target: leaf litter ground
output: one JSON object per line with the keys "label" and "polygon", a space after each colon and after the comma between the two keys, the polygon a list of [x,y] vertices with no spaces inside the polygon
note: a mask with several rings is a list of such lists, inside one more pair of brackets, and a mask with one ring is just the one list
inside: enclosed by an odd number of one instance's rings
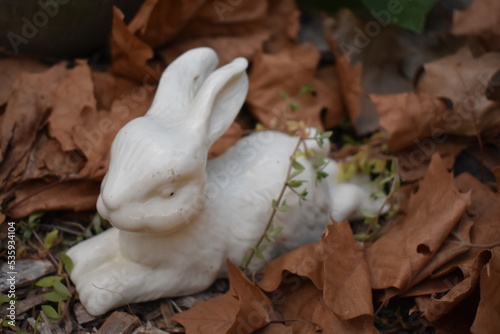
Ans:
{"label": "leaf litter ground", "polygon": [[[498,89],[500,64],[497,1],[474,0],[469,8],[457,8],[451,13],[438,1],[421,35],[391,26],[382,26],[375,18],[344,9],[330,15],[306,11],[301,14],[293,1],[212,2],[201,0],[184,4],[163,0],[146,0],[131,21],[114,7],[110,39],[111,61],[105,70],[87,60],[62,61],[49,64],[32,58],[8,57],[0,58],[0,125],[0,167],[2,210],[0,236],[5,249],[9,221],[17,220],[18,261],[22,278],[18,283],[17,326],[4,330],[49,333],[314,333],[499,333],[500,225],[500,110]],[[240,55],[251,60],[249,92],[244,110],[230,129],[211,149],[211,157],[219,155],[259,123],[270,129],[285,130],[292,124],[301,123],[335,131],[332,156],[341,158],[378,147],[389,160],[398,162],[396,171],[402,183],[394,197],[393,215],[380,217],[381,229],[372,230],[366,242],[356,242],[354,237],[368,228],[361,222],[331,222],[320,240],[277,258],[251,277],[245,276],[235,264],[228,263],[229,280],[221,280],[202,294],[132,305],[95,319],[86,312],[60,267],[60,252],[75,242],[99,232],[108,226],[94,213],[100,183],[109,163],[109,147],[117,131],[128,121],[145,113],[152,101],[161,70],[181,53],[195,46],[209,46],[218,51],[223,64]],[[58,303],[47,301],[47,293],[64,290],[58,285],[33,288],[38,278],[59,274],[72,297]],[[376,35],[365,30],[377,23],[381,26]],[[303,41],[308,34],[315,36],[313,43]]]}

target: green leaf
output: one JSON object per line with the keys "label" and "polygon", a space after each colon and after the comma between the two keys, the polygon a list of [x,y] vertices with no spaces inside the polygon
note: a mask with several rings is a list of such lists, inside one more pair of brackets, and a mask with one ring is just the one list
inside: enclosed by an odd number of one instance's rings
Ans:
{"label": "green leaf", "polygon": [[376,218],[376,214],[366,209],[362,209],[360,210],[362,214],[365,218],[372,218],[372,219]]}
{"label": "green leaf", "polygon": [[278,208],[278,204],[277,200],[273,199],[272,200],[272,208],[276,210]]}
{"label": "green leaf", "polygon": [[358,234],[355,234],[354,237],[355,240],[360,242],[365,241],[370,238],[370,236],[366,234],[361,234],[362,233]]}
{"label": "green leaf", "polygon": [[60,317],[59,313],[51,306],[49,305],[42,305],[41,307],[43,312],[47,315],[47,317],[54,319],[59,319]]}
{"label": "green leaf", "polygon": [[63,253],[60,254],[60,260],[63,265],[65,271],[70,275],[74,267],[74,264],[72,260],[67,254],[63,252]]}
{"label": "green leaf", "polygon": [[102,219],[97,211],[92,220],[92,225],[95,232],[97,234],[101,233],[103,231],[102,224]]}
{"label": "green leaf", "polygon": [[278,211],[282,212],[286,212],[290,210],[291,207],[290,206],[286,204],[286,199],[282,204],[282,205],[278,207]]}
{"label": "green leaf", "polygon": [[41,211],[40,212],[36,212],[30,215],[28,219],[28,224],[32,225],[33,224],[42,217],[45,213],[46,212]]}
{"label": "green leaf", "polygon": [[308,84],[304,84],[301,88],[299,94],[300,95],[302,96],[309,93],[315,93],[316,91],[316,90],[312,85]]}
{"label": "green leaf", "polygon": [[320,180],[327,178],[329,174],[321,170],[317,171],[316,176],[316,180],[318,181],[322,181]]}
{"label": "green leaf", "polygon": [[279,93],[281,97],[285,100],[289,100],[290,99],[289,95],[284,91],[282,89]]}
{"label": "green leaf", "polygon": [[296,111],[301,109],[302,107],[300,103],[294,101],[290,103],[290,107],[291,111]]}
{"label": "green leaf", "polygon": [[307,197],[308,193],[307,189],[304,189],[299,195],[299,196],[302,200],[306,200],[306,195]]}
{"label": "green leaf", "polygon": [[292,180],[293,179],[297,176],[301,174],[304,171],[302,170],[297,170],[293,172],[290,175],[288,180]]}
{"label": "green leaf", "polygon": [[10,303],[10,298],[8,296],[1,294],[0,295],[0,306],[1,306],[6,303]]}
{"label": "green leaf", "polygon": [[293,168],[298,171],[302,171],[306,168],[296,160],[293,160],[292,164],[292,168]]}
{"label": "green leaf", "polygon": [[333,135],[333,131],[328,131],[321,133],[321,136],[319,136],[323,139],[328,139]]}
{"label": "green leaf", "polygon": [[299,180],[290,180],[288,183],[289,186],[293,188],[297,188],[301,186],[305,181]]}
{"label": "green leaf", "polygon": [[62,301],[66,299],[67,298],[65,298],[56,292],[50,292],[43,294],[43,295],[45,299],[51,302],[57,302],[55,303]]}
{"label": "green leaf", "polygon": [[60,232],[56,229],[55,229],[50,232],[46,234],[44,241],[44,245],[46,250],[50,250],[54,245],[57,240],[59,233]]}
{"label": "green leaf", "polygon": [[64,278],[60,276],[48,276],[42,278],[35,283],[36,286],[41,287],[53,287],[56,282],[59,282]]}
{"label": "green leaf", "polygon": [[426,15],[438,0],[400,0],[396,1],[392,0],[362,0],[365,5],[370,11],[374,17],[374,22],[376,22],[380,25],[382,30],[387,24],[391,24],[411,30],[417,33],[422,32],[424,26]]}
{"label": "green leaf", "polygon": [[55,292],[61,296],[66,299],[72,296],[72,295],[65,285],[60,282],[55,282],[53,286]]}
{"label": "green leaf", "polygon": [[284,228],[283,226],[279,226],[279,227],[273,229],[272,231],[268,232],[268,234],[274,237],[275,237],[281,233],[281,232]]}
{"label": "green leaf", "polygon": [[256,248],[255,253],[255,254],[259,259],[264,260],[265,260],[264,254],[263,253],[267,248],[268,246],[264,244]]}

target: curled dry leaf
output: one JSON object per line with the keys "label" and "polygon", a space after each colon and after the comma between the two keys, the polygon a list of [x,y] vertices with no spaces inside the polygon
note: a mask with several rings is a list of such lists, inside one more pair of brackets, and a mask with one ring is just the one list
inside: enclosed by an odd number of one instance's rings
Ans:
{"label": "curled dry leaf", "polygon": [[294,45],[299,31],[300,25],[299,21],[300,13],[297,8],[294,0],[276,0],[268,3],[268,8],[267,25],[270,31],[270,35],[269,39],[265,44],[265,51],[272,54],[277,53]]}
{"label": "curled dry leaf", "polygon": [[500,333],[500,323],[498,320],[500,317],[500,289],[498,283],[500,280],[500,249],[497,247],[492,250],[492,257],[489,263],[484,266],[481,272],[480,281],[480,300],[475,319],[470,332],[477,334],[484,333]]}
{"label": "curled dry leaf", "polygon": [[242,1],[232,4],[228,2],[216,0],[204,3],[193,15],[184,21],[178,23],[178,31],[165,49],[158,52],[166,62],[170,63],[180,54],[192,48],[203,46],[211,47],[217,51],[220,59],[220,65],[224,65],[237,57],[252,58],[258,51],[262,50],[264,42],[269,39],[270,33],[266,23],[268,11],[268,4],[267,0],[249,1]]}
{"label": "curled dry leaf", "polygon": [[500,50],[500,3],[495,0],[474,0],[470,6],[470,7],[465,10],[453,12],[453,22],[452,33],[456,35],[476,36],[483,44],[486,49],[498,51]]}
{"label": "curled dry leaf", "polygon": [[[113,22],[110,40],[112,61],[111,72],[139,81],[143,81],[145,77],[152,74],[151,69],[146,65],[147,60],[153,57],[153,49],[134,35],[136,31],[133,31],[129,28],[140,29],[142,23],[135,19],[128,27],[124,22],[124,14],[117,8],[113,6]],[[147,17],[142,13],[150,11],[150,7],[146,6],[148,3],[147,1],[140,9],[136,17],[142,18],[147,21]]]}
{"label": "curled dry leaf", "polygon": [[[421,282],[404,295],[409,296],[413,295],[420,296],[417,300],[417,310],[423,312],[422,317],[425,321],[435,327],[442,332],[460,332],[471,326],[477,305],[475,294],[485,265],[491,257],[489,249],[500,244],[500,206],[498,206],[500,196],[469,174],[464,172],[456,180],[457,188],[462,192],[471,192],[471,203],[456,230],[448,236],[447,240],[422,271],[413,278],[411,285]],[[494,302],[490,297],[482,296],[486,303]]]}
{"label": "curled dry leaf", "polygon": [[233,264],[228,261],[228,271],[230,283],[230,289],[226,294],[217,297],[208,301],[201,301],[196,303],[194,307],[188,310],[174,315],[173,319],[183,325],[186,329],[186,334],[194,334],[198,333],[205,334],[215,333],[213,334],[251,333],[266,326],[272,321],[278,320],[277,316],[274,312],[272,304],[268,297],[253,283]]}
{"label": "curled dry leaf", "polygon": [[476,136],[480,133],[492,136],[498,135],[500,127],[500,119],[498,115],[500,104],[487,98],[488,90],[496,89],[498,84],[492,85],[492,77],[500,68],[500,53],[488,53],[476,58],[472,54],[468,48],[462,48],[456,53],[425,65],[417,86],[417,92],[425,93],[450,100],[452,107],[452,112],[446,113],[441,126],[446,133],[459,135]]}
{"label": "curled dry leaf", "polygon": [[[106,171],[109,158],[109,149],[116,132],[129,120],[145,113],[151,103],[156,86],[152,84],[138,85],[110,74],[92,73],[85,62],[78,60],[73,68],[67,68],[63,62],[39,73],[20,73],[12,89],[5,112],[2,116],[1,153],[4,157],[0,165],[0,174],[2,189],[0,196],[3,200],[13,194],[15,198],[9,204],[6,211],[11,217],[22,217],[39,210],[71,209],[78,210],[95,208],[95,201],[99,192],[99,182]],[[97,109],[98,105],[107,109]]]}
{"label": "curled dry leaf", "polygon": [[[425,94],[407,93],[384,95],[378,95],[372,94],[368,96],[375,105],[376,110],[379,116],[380,125],[390,133],[388,144],[391,151],[398,151],[411,145],[417,140],[429,137],[438,137],[444,135],[444,131],[439,126],[447,110],[446,104],[439,99],[433,96]],[[442,139],[438,138],[439,142]]]}
{"label": "curled dry leaf", "polygon": [[[286,122],[291,121],[304,121],[308,126],[323,127],[321,113],[323,109],[327,109],[327,113],[335,115],[341,113],[341,103],[335,91],[336,87],[335,82],[330,83],[331,87],[324,81],[317,79],[315,75],[320,56],[317,50],[311,45],[306,44],[293,47],[273,55],[260,53],[255,58],[249,78],[250,84],[247,102],[252,113],[266,127],[286,130]],[[308,86],[312,87],[315,92],[305,92],[301,89]]]}
{"label": "curled dry leaf", "polygon": [[357,244],[354,240],[351,229],[348,223],[339,223],[333,222],[326,230],[321,241],[300,248],[276,259],[267,265],[263,270],[264,278],[259,282],[259,286],[270,294],[277,309],[288,319],[303,319],[305,323],[318,325],[326,333],[367,333],[373,331],[373,313],[371,292],[367,265],[363,247]]}
{"label": "curled dry leaf", "polygon": [[332,223],[327,229],[321,241],[300,248],[282,256],[268,264],[263,271],[263,279],[256,285],[252,283],[232,264],[228,264],[231,289],[226,294],[205,302],[199,302],[191,309],[173,317],[186,327],[187,334],[202,333],[303,333],[307,334],[322,333],[374,333],[372,299],[367,265],[363,247],[355,243],[349,223]]}
{"label": "curled dry leaf", "polygon": [[385,301],[410,289],[412,280],[427,264],[434,256],[462,216],[470,202],[470,194],[463,194],[459,193],[454,183],[453,175],[446,170],[442,160],[438,154],[434,154],[424,179],[420,183],[417,191],[410,199],[407,216],[399,224],[392,227],[379,239],[372,244],[367,250],[367,256],[373,289],[385,289]]}

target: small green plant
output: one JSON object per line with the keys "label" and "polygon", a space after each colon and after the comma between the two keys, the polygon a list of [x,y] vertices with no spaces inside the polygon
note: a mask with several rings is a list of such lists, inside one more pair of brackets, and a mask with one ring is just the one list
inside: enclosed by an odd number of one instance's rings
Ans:
{"label": "small green plant", "polygon": [[61,253],[59,263],[57,275],[43,277],[34,284],[40,288],[44,288],[49,291],[43,294],[44,298],[49,302],[57,304],[57,310],[51,305],[47,304],[41,305],[41,309],[52,322],[55,322],[61,318],[65,303],[71,299],[72,294],[68,288],[69,284],[68,274],[70,274],[74,266],[70,257],[66,253]]}
{"label": "small green plant", "polygon": [[39,229],[40,220],[43,216],[45,214],[42,210],[41,212],[37,212],[32,214],[29,216],[27,221],[21,221],[19,225],[19,232],[21,237],[23,241],[27,241],[32,238],[33,233],[38,231]]}
{"label": "small green plant", "polygon": [[[359,173],[367,175],[371,177],[372,193],[371,195],[374,199],[385,198],[385,204],[389,203],[394,197],[400,186],[400,181],[397,170],[397,160],[392,157],[383,154],[387,149],[385,145],[380,145],[376,147],[372,146],[369,143],[365,145],[359,146],[356,154],[340,162],[337,177],[337,182],[344,182],[349,181]],[[357,241],[365,241],[371,238],[375,232],[379,231],[381,227],[380,222],[380,216],[384,205],[377,214],[366,210],[362,211],[364,218],[364,224],[368,227],[365,231],[354,236]],[[397,207],[393,205],[387,215],[388,219],[397,211]],[[383,190],[389,188],[388,194]]]}
{"label": "small green plant", "polygon": [[323,171],[327,163],[326,158],[316,156],[315,151],[307,148],[306,141],[311,140],[315,140],[321,148],[324,144],[324,140],[331,136],[332,132],[323,132],[317,130],[314,138],[308,138],[304,134],[304,128],[300,129],[297,143],[290,157],[290,162],[287,171],[285,180],[279,194],[276,199],[273,199],[271,203],[272,211],[265,228],[261,236],[254,246],[250,248],[242,261],[242,270],[247,271],[248,267],[254,256],[264,261],[263,253],[269,245],[264,243],[265,239],[269,242],[275,242],[277,237],[285,227],[281,226],[276,227],[274,224],[274,218],[278,212],[288,212],[291,208],[283,197],[287,189],[291,191],[297,195],[299,199],[299,204],[302,200],[306,200],[308,192],[305,188],[301,191],[297,190],[307,181],[297,178],[304,172],[305,168],[298,160],[299,157],[304,157],[310,160],[315,159],[313,165],[316,170],[316,181],[320,181],[329,175]]}

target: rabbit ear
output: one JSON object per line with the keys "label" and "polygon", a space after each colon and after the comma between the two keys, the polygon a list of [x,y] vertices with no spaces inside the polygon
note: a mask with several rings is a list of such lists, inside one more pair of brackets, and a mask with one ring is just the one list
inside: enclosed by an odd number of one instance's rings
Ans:
{"label": "rabbit ear", "polygon": [[193,102],[192,107],[197,119],[203,122],[200,126],[205,126],[208,143],[211,146],[230,126],[236,117],[244,101],[248,91],[248,78],[245,71],[248,65],[247,59],[241,58],[237,58],[229,64],[222,67],[209,75],[199,90]]}
{"label": "rabbit ear", "polygon": [[171,63],[164,72],[162,76],[153,102],[147,114],[153,116],[168,118],[169,123],[175,123],[184,121],[191,116],[186,114],[189,112],[190,105],[204,81],[216,68],[218,64],[218,57],[213,49],[206,47],[199,47],[186,52]]}

